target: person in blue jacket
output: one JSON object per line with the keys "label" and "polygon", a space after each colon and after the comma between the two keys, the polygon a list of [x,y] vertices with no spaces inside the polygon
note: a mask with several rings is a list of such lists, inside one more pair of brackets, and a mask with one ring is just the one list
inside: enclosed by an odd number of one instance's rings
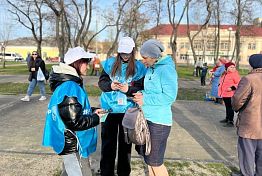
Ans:
{"label": "person in blue jacket", "polygon": [[210,95],[215,98],[215,103],[222,103],[222,96],[221,98],[218,94],[218,88],[220,80],[220,78],[225,71],[225,64],[229,62],[230,61],[226,58],[222,57],[218,59],[219,63],[217,63],[218,68],[216,70],[213,74],[212,77],[212,85]]}
{"label": "person in blue jacket", "polygon": [[129,107],[134,107],[135,105],[131,98],[133,93],[143,89],[143,79],[146,72],[146,69],[142,63],[135,59],[135,52],[134,50],[135,44],[132,38],[128,37],[124,37],[120,39],[118,46],[117,56],[108,59],[102,63],[103,70],[100,76],[98,84],[102,92],[100,99],[102,108],[111,111],[105,119],[101,120],[101,142],[102,140],[101,153],[100,168],[102,176],[114,176],[116,153],[118,149],[117,168],[117,172],[118,176],[129,176],[131,171],[130,163],[131,155],[131,149],[132,145],[125,143],[124,133],[122,123],[123,118],[126,111]]}
{"label": "person in blue jacket", "polygon": [[53,94],[48,105],[48,110],[46,114],[46,119],[43,136],[43,146],[47,146],[52,147],[57,154],[62,156],[63,160],[64,171],[68,176],[83,175],[90,175],[90,170],[88,171],[86,167],[81,167],[81,158],[87,158],[90,154],[96,150],[97,138],[97,132],[95,126],[99,124],[103,109],[98,109],[93,112],[90,106],[87,93],[84,88],[83,83],[82,75],[86,75],[87,66],[91,58],[90,54],[84,51],[84,48],[78,47],[69,49],[65,55],[64,60],[65,63],[61,63],[52,67],[52,71],[50,75],[50,87]]}
{"label": "person in blue jacket", "polygon": [[172,114],[171,107],[175,100],[176,100],[178,88],[177,74],[174,63],[173,59],[169,56],[162,56],[162,52],[164,51],[164,47],[159,41],[154,39],[150,39],[143,43],[140,50],[140,53],[143,59],[143,62],[148,68],[147,72],[144,79],[144,89],[140,92],[134,94],[134,101],[141,106],[148,124],[151,140],[151,151],[149,155],[144,155],[145,146],[136,146],[136,150],[143,156],[145,161],[148,166],[149,176],[168,176],[167,170],[163,163],[163,160],[166,148],[167,139],[170,133],[171,128],[172,124]]}

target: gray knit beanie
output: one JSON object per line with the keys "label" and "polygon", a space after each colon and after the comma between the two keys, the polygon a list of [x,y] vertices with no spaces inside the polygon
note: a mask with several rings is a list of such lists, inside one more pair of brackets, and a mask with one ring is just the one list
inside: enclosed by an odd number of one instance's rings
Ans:
{"label": "gray knit beanie", "polygon": [[160,54],[164,51],[164,47],[158,40],[154,39],[150,39],[143,43],[143,45],[141,47],[140,52],[141,56],[148,57],[156,59],[160,58],[162,55]]}

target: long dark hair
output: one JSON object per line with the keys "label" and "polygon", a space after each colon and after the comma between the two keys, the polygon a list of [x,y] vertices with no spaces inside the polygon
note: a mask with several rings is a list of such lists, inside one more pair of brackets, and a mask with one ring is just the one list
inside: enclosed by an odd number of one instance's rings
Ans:
{"label": "long dark hair", "polygon": [[68,65],[70,66],[74,68],[75,68],[75,69],[80,77],[82,76],[81,73],[80,68],[83,63],[87,63],[87,64],[91,61],[88,59],[82,59],[78,60]]}
{"label": "long dark hair", "polygon": [[[134,75],[135,73],[135,52],[133,49],[132,54],[133,55],[129,58],[128,63],[127,69],[126,72],[126,80],[129,77]],[[116,57],[116,60],[113,66],[112,73],[111,71],[111,76],[116,76],[116,75],[121,73],[122,58],[121,57],[119,52]]]}

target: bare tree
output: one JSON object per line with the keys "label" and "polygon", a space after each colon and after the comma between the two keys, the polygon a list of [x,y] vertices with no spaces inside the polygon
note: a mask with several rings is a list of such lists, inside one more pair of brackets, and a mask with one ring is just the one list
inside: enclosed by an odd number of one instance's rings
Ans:
{"label": "bare tree", "polygon": [[191,0],[186,0],[184,4],[182,12],[179,17],[177,23],[176,20],[176,11],[177,6],[176,6],[178,1],[176,0],[167,0],[167,8],[168,12],[169,22],[172,27],[172,33],[170,37],[170,44],[172,51],[172,56],[176,64],[176,58],[177,44],[176,42],[177,38],[177,34],[178,28],[181,22],[182,18],[183,18],[188,5]]}
{"label": "bare tree", "polygon": [[220,6],[221,8],[220,4],[220,0],[215,0],[215,2],[214,6],[216,10],[213,11],[214,13],[215,18],[217,27],[215,30],[215,39],[214,44],[215,42],[214,60],[214,65],[218,59],[219,55],[220,45],[220,26],[221,22],[220,17],[220,9],[221,11]]}
{"label": "bare tree", "polygon": [[98,31],[94,32],[90,30],[93,16],[93,10],[95,9],[94,5],[93,0],[86,0],[82,1],[72,0],[65,1],[59,0],[45,0],[45,2],[52,10],[56,16],[56,35],[58,47],[59,49],[60,57],[63,58],[65,52],[69,47],[82,46],[87,50],[92,41],[97,35],[103,31],[108,27],[114,25],[107,24],[100,29]]}
{"label": "bare tree", "polygon": [[14,10],[10,10],[8,11],[16,16],[16,20],[26,28],[30,30],[31,30],[33,37],[37,44],[37,51],[41,56],[41,47],[43,35],[43,15],[42,11],[43,7],[43,1],[41,0],[20,1],[15,1],[7,0],[7,2],[11,5]]}
{"label": "bare tree", "polygon": [[[190,1],[188,1],[187,12],[187,34],[190,42],[191,48],[193,55],[193,56],[195,63],[197,59],[195,50],[194,45],[195,38],[198,36],[203,29],[207,29],[208,24],[212,13],[211,4],[211,0],[205,0],[206,9],[207,13],[203,23],[195,33],[194,33],[192,37],[191,36],[189,21],[189,15]],[[194,2],[199,3],[201,2],[198,0]],[[203,47],[204,45],[203,45],[205,41],[201,43]],[[204,46],[204,51],[205,51],[205,47]],[[206,33],[205,35],[207,35]]]}
{"label": "bare tree", "polygon": [[[243,23],[247,22],[251,22],[253,19],[253,17],[252,8],[255,2],[258,2],[259,4],[259,1],[247,0],[235,0],[235,4],[234,9],[230,12],[231,16],[235,19],[236,24],[235,41],[235,47],[234,51],[236,52],[236,64],[237,68],[239,68],[240,54],[240,49],[241,42],[240,37],[240,33]],[[233,58],[235,56],[232,56],[232,60]]]}
{"label": "bare tree", "polygon": [[8,41],[9,41],[12,29],[12,23],[8,22],[7,23],[8,19],[6,15],[6,14],[2,16],[3,18],[4,23],[0,26],[0,49],[1,53],[2,67],[5,68],[6,68],[5,61],[6,63],[5,58],[5,51],[7,44],[8,46]]}
{"label": "bare tree", "polygon": [[141,11],[143,6],[145,6],[145,4],[149,1],[141,0],[132,0],[127,4],[127,8],[128,10],[124,13],[123,18],[123,34],[126,36],[128,36],[134,39],[135,43],[137,43],[138,36],[139,36],[141,32],[145,30],[145,26],[148,22],[149,21],[145,14]]}
{"label": "bare tree", "polygon": [[[151,16],[153,13],[155,17],[156,16],[157,17],[153,19],[155,24],[155,26],[157,29],[160,23],[162,18],[163,8],[164,8],[163,5],[163,0],[151,0],[149,4],[149,9],[150,9],[149,13],[151,13],[147,15]],[[156,39],[157,39],[158,35],[158,34],[156,31],[154,34]]]}
{"label": "bare tree", "polygon": [[59,52],[59,56],[61,59],[62,62],[64,57],[65,51],[65,47],[64,42],[65,44],[64,38],[65,34],[64,29],[64,22],[63,18],[64,10],[64,1],[62,0],[44,0],[44,1],[47,5],[53,12],[55,15],[55,22],[56,20],[55,29],[55,33],[58,48]]}
{"label": "bare tree", "polygon": [[111,18],[110,21],[114,21],[115,28],[116,28],[114,40],[111,47],[108,51],[107,53],[107,57],[111,56],[115,49],[120,33],[122,29],[121,20],[122,17],[124,12],[124,8],[128,2],[130,0],[118,0],[117,11],[117,15],[116,20],[115,20]]}

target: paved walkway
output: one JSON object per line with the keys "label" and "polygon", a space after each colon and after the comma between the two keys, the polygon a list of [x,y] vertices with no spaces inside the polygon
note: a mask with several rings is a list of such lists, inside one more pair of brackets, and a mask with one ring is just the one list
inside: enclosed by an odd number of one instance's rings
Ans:
{"label": "paved walkway", "polygon": [[[0,148],[1,157],[0,164],[0,175],[8,176],[21,175],[27,176],[44,175],[52,175],[60,168],[61,162],[61,158],[55,155],[52,150],[41,146],[43,126],[45,121],[45,113],[48,101],[42,102],[38,101],[39,95],[33,95],[31,102],[23,102],[19,100],[23,95],[14,96],[10,95],[0,95],[0,139],[1,143]],[[225,110],[224,106],[220,105],[216,105],[211,102],[197,101],[176,101],[172,107],[174,120],[172,130],[168,142],[165,158],[173,160],[190,160],[213,161],[223,161],[237,166],[237,159],[236,144],[237,138],[235,128],[225,128],[218,121],[224,118]],[[92,156],[92,168],[97,169],[100,157],[100,141],[96,152]],[[145,176],[143,167],[139,170],[133,171],[132,176]],[[98,97],[90,97],[91,106],[99,106]],[[188,84],[194,87],[199,86],[197,81]],[[136,152],[133,151],[132,157],[137,158]]]}
{"label": "paved walkway", "polygon": [[[30,102],[26,103],[19,101],[20,96],[0,96],[1,103],[0,110],[0,139],[1,143],[0,148],[1,157],[0,166],[0,175],[48,175],[56,170],[60,165],[60,158],[53,154],[52,149],[43,148],[41,145],[42,132],[45,119],[45,112],[48,101],[42,102],[38,101],[39,96],[34,96]],[[177,101],[173,106],[174,123],[172,129],[168,142],[167,150],[165,158],[167,159],[217,161],[223,161],[237,165],[236,143],[237,139],[234,128],[224,128],[218,121],[224,117],[224,107],[220,105],[215,105],[210,102],[184,101]],[[93,168],[97,169],[100,156],[100,144],[98,144],[98,151],[93,155],[92,160]],[[91,103],[94,107],[98,105],[98,97],[90,97]],[[134,151],[132,157],[138,157]],[[7,103],[2,104],[3,100]]]}

